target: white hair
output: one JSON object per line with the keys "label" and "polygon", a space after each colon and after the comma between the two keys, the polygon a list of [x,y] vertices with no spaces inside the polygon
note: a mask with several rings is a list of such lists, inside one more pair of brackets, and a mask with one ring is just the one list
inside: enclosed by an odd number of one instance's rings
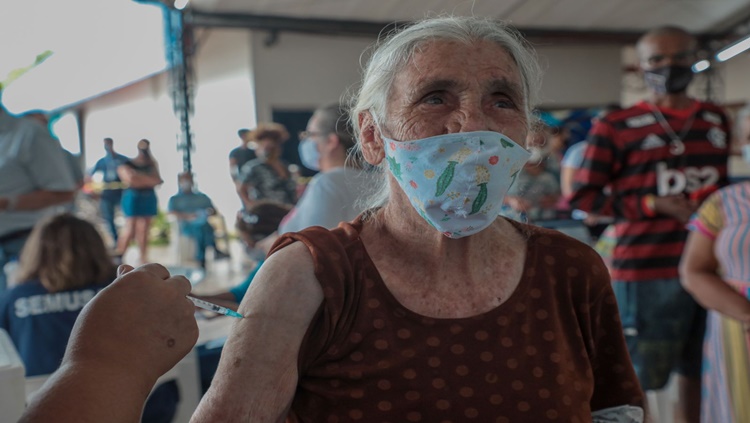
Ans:
{"label": "white hair", "polygon": [[[514,61],[519,71],[522,84],[523,105],[528,126],[534,121],[532,110],[538,100],[538,90],[541,79],[541,72],[534,51],[525,39],[516,31],[503,22],[487,18],[449,16],[427,19],[416,22],[402,30],[396,30],[373,46],[374,51],[365,67],[362,83],[354,99],[350,115],[354,134],[358,138],[354,154],[361,154],[360,130],[358,118],[361,112],[369,111],[377,123],[382,123],[386,115],[387,102],[396,76],[412,58],[415,51],[426,42],[437,40],[448,40],[470,44],[480,41],[492,41],[504,48]],[[373,176],[373,183],[380,185],[374,194],[362,202],[362,207],[369,208],[381,206],[387,201],[390,191],[383,162]]]}

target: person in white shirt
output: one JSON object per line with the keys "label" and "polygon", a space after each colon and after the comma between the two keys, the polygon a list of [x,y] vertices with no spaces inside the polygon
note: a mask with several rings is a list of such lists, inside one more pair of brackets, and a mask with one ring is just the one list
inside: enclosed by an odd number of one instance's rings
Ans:
{"label": "person in white shirt", "polygon": [[361,161],[349,153],[356,143],[349,129],[349,116],[344,106],[339,104],[317,108],[309,121],[306,130],[300,133],[300,156],[304,166],[320,172],[314,176],[297,204],[281,223],[276,234],[272,235],[270,239],[275,239],[278,235],[289,232],[296,232],[311,226],[321,226],[334,229],[340,222],[354,219],[363,209],[358,203],[358,199],[371,192],[370,175],[362,169]]}

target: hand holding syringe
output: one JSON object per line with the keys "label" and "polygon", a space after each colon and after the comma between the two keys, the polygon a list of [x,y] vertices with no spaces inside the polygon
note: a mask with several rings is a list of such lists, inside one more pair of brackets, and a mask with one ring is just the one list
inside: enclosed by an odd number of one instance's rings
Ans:
{"label": "hand holding syringe", "polygon": [[203,309],[215,312],[221,314],[233,317],[239,318],[243,318],[244,316],[237,312],[228,308],[220,306],[216,304],[207,301],[201,300],[191,296],[186,297],[196,306]]}

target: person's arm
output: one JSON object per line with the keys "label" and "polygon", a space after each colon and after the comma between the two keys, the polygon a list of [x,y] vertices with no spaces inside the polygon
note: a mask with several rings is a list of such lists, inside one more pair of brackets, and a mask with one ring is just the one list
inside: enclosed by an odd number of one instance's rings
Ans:
{"label": "person's arm", "polygon": [[103,172],[104,170],[104,161],[103,159],[99,159],[96,163],[93,168],[89,170],[88,174],[89,178],[98,172]]}
{"label": "person's arm", "polygon": [[246,210],[249,210],[253,206],[254,202],[250,195],[250,192],[253,188],[251,184],[244,182],[242,182],[237,185],[237,192]]}
{"label": "person's arm", "polygon": [[239,177],[240,170],[237,164],[237,159],[233,156],[232,156],[230,152],[229,161],[229,165],[230,175],[232,179],[235,183],[238,181]]}
{"label": "person's arm", "polygon": [[84,308],[76,321],[61,365],[34,397],[19,422],[26,423],[87,423],[92,422],[129,423],[139,421],[144,403],[158,378],[170,369],[192,349],[198,336],[193,304],[185,298],[192,288],[188,280],[181,276],[171,277],[166,269],[159,265],[152,264],[133,269],[128,266],[120,266],[118,279],[95,296]]}
{"label": "person's arm", "polygon": [[156,160],[152,160],[152,171],[147,174],[151,178],[151,182],[156,186],[160,185],[164,182],[160,175],[160,170],[158,162]]}
{"label": "person's arm", "polygon": [[59,191],[37,190],[31,192],[19,195],[15,197],[0,197],[0,212],[7,211],[31,211],[49,207],[55,205],[67,203],[72,201],[76,191]]}
{"label": "person's arm", "polygon": [[585,141],[572,145],[565,154],[561,162],[560,171],[560,187],[561,193],[566,202],[571,195],[572,196],[574,179],[577,169],[581,167],[584,158],[583,156],[586,145]]}
{"label": "person's arm", "polygon": [[508,205],[513,211],[521,213],[527,212],[531,206],[530,202],[522,197],[518,196],[511,195],[507,195],[504,199],[504,203]]}
{"label": "person's arm", "polygon": [[577,168],[563,165],[560,171],[560,181],[561,193],[563,197],[567,199],[572,195],[573,191],[573,182],[574,178]]}
{"label": "person's arm", "polygon": [[40,127],[34,129],[24,141],[21,147],[19,158],[29,177],[38,189],[33,191],[14,196],[0,197],[0,212],[7,211],[33,211],[72,201],[75,195],[76,183],[64,151],[57,140],[53,139]]}
{"label": "person's arm", "polygon": [[126,165],[122,165],[118,166],[117,171],[119,177],[123,183],[132,188],[152,188],[157,186],[163,182],[159,174],[156,164],[153,165],[155,170],[147,174],[138,172],[130,166]]}
{"label": "person's arm", "polygon": [[118,175],[123,183],[127,186],[133,188],[151,188],[159,184],[149,175],[140,173],[128,165],[122,165],[117,168]]}
{"label": "person's arm", "polygon": [[719,264],[714,252],[715,240],[724,228],[724,218],[722,202],[723,192],[718,192],[711,195],[703,204],[689,226],[691,230],[685,246],[680,264],[680,273],[682,286],[703,306],[745,323],[750,323],[750,301],[730,287],[719,275]]}
{"label": "person's arm", "polygon": [[273,254],[263,265],[240,305],[239,312],[246,317],[235,323],[224,349],[215,378],[193,417],[192,422],[250,421],[257,423],[272,422],[284,422],[298,384],[298,356],[302,340],[323,299],[323,292],[314,274],[314,265],[308,249],[302,243],[297,242]]}
{"label": "person's arm", "polygon": [[746,324],[750,324],[750,301],[727,284],[717,273],[719,265],[714,253],[714,240],[703,233],[694,231],[689,234],[681,261],[680,268],[681,281],[684,288],[705,308],[715,310],[723,314]]}

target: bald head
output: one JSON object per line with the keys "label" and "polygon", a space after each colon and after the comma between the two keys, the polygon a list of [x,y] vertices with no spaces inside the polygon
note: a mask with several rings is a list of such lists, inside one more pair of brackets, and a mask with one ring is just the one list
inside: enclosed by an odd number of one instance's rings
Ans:
{"label": "bald head", "polygon": [[697,41],[694,36],[682,28],[674,26],[663,26],[649,31],[640,37],[636,45],[636,48],[641,65],[645,68],[651,68],[665,65],[663,62],[670,59],[684,62],[690,66],[695,57],[695,52],[697,48]]}

